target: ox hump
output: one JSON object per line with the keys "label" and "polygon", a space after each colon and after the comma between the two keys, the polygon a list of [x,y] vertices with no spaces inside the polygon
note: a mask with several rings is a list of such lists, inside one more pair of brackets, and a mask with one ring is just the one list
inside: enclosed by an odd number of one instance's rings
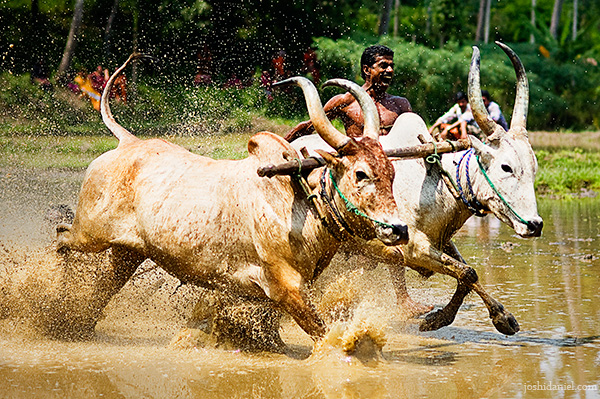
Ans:
{"label": "ox hump", "polygon": [[266,161],[279,163],[284,162],[289,158],[298,158],[299,156],[295,149],[283,138],[271,132],[259,132],[250,138],[248,145],[248,149],[249,155],[257,158],[261,163]]}

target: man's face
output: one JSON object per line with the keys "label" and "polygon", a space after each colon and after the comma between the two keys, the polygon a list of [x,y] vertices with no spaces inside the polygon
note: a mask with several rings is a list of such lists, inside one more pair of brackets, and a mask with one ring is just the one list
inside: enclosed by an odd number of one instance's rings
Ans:
{"label": "man's face", "polygon": [[465,113],[467,106],[467,100],[463,99],[461,99],[457,102],[463,113],[464,111]]}
{"label": "man's face", "polygon": [[377,56],[374,63],[371,67],[364,66],[364,70],[366,78],[366,82],[369,83],[370,82],[372,86],[378,86],[386,90],[391,83],[393,77],[394,71],[394,64],[392,56]]}

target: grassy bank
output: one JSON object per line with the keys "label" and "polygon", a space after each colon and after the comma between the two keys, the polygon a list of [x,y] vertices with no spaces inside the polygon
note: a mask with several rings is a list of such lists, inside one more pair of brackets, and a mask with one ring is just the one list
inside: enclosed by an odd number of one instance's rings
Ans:
{"label": "grassy bank", "polygon": [[[244,89],[201,88],[139,85],[137,101],[127,106],[117,103],[111,105],[117,120],[138,136],[165,137],[196,153],[216,158],[238,159],[246,156],[246,144],[251,134],[263,130],[284,134],[289,128],[307,117],[303,96],[299,89],[277,92],[273,101],[269,101],[263,89],[256,84]],[[98,113],[91,108],[88,100],[60,88],[47,92],[29,83],[28,76],[14,76],[5,74],[0,77],[0,167],[17,166],[27,168],[83,168],[99,155],[115,147],[117,143],[104,126]],[[540,168],[536,184],[538,193],[544,196],[566,198],[600,192],[600,132],[570,133],[554,133],[534,132],[529,135],[538,157]],[[324,98],[335,93],[327,91]]]}
{"label": "grassy bank", "polygon": [[[108,134],[103,135],[75,136],[0,136],[0,167],[18,167],[34,169],[71,168],[78,169],[85,168],[95,157],[117,146],[117,140]],[[593,148],[587,149],[578,147],[570,149],[546,147],[535,149],[539,164],[539,169],[536,181],[536,190],[540,196],[556,198],[573,198],[579,196],[592,195],[596,192],[600,192],[600,152]],[[168,139],[196,153],[218,159],[238,159],[247,156],[247,142],[252,133],[207,135],[191,137],[173,136]],[[270,127],[275,127],[280,134],[285,131],[285,126],[272,123]],[[264,120],[263,125],[269,125]]]}

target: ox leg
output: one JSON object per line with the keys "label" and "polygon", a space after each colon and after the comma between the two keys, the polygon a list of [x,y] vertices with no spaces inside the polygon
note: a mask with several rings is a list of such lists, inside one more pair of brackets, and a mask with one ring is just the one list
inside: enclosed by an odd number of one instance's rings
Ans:
{"label": "ox leg", "polygon": [[289,313],[300,327],[316,341],[326,334],[326,326],[314,307],[303,292],[299,290],[288,290],[286,294],[278,300],[276,301],[285,311]]}
{"label": "ox leg", "polygon": [[402,309],[402,313],[408,318],[413,318],[428,313],[433,309],[433,305],[427,305],[414,301],[409,295],[406,283],[406,268],[399,266],[392,266],[388,267],[392,280],[392,284],[395,291],[398,304]]}
{"label": "ox leg", "polygon": [[[445,326],[452,324],[464,299],[471,291],[469,287],[457,280],[457,287],[455,292],[449,303],[445,307],[427,315],[420,326],[420,331],[429,331],[436,330]],[[453,242],[449,241],[444,247],[444,253],[465,264],[466,262]]]}
{"label": "ox leg", "polygon": [[65,262],[65,270],[62,283],[64,295],[64,299],[61,308],[62,315],[54,326],[57,336],[72,337],[92,337],[97,322],[101,319],[103,310],[111,299],[126,283],[139,265],[145,258],[132,251],[119,247],[112,247],[108,255],[108,260],[101,254],[85,253],[78,251],[73,251],[63,247],[61,253]]}
{"label": "ox leg", "polygon": [[272,271],[265,273],[268,283],[265,291],[269,297],[285,311],[290,314],[300,327],[315,340],[325,335],[326,331],[326,326],[309,299],[305,289],[305,282],[298,272],[288,267],[279,269],[276,274]]}
{"label": "ox leg", "polygon": [[456,292],[448,305],[443,309],[427,316],[421,327],[422,330],[433,330],[451,324],[455,317],[457,312],[465,297],[471,290],[475,291],[481,298],[486,306],[493,323],[497,330],[506,335],[512,335],[519,331],[520,327],[516,319],[511,313],[504,309],[503,305],[488,294],[478,281],[478,276],[474,269],[470,267],[463,262],[456,260],[454,256],[462,258],[452,243],[452,246],[446,246],[445,250],[449,252],[455,252],[452,257],[431,247],[421,252],[428,255],[416,261],[418,267],[425,267],[436,272],[452,276],[458,280],[458,284]]}
{"label": "ox leg", "polygon": [[95,291],[93,297],[93,306],[101,312],[110,300],[129,280],[137,268],[146,258],[135,251],[119,246],[112,246],[109,258],[109,267],[97,275],[98,279]]}

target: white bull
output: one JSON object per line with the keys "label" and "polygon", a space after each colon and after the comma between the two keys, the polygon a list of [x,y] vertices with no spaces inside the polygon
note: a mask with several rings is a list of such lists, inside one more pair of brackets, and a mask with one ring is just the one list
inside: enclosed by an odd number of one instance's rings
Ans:
{"label": "white bull", "polygon": [[[507,54],[514,65],[518,81],[515,105],[510,129],[507,133],[489,117],[481,97],[479,70],[479,50],[475,47],[469,75],[469,101],[477,122],[487,136],[486,145],[471,135],[472,149],[466,152],[441,155],[441,166],[455,181],[462,198],[457,200],[443,180],[438,168],[428,165],[423,159],[393,161],[397,171],[394,183],[394,193],[401,219],[409,225],[409,244],[386,248],[376,244],[367,247],[372,258],[389,263],[394,282],[398,281],[398,265],[405,265],[428,275],[434,272],[449,275],[459,280],[457,290],[450,302],[444,309],[428,314],[420,326],[421,330],[434,330],[452,323],[465,296],[472,290],[481,296],[497,329],[510,336],[520,329],[513,315],[487,293],[478,281],[477,273],[466,264],[451,238],[472,215],[492,213],[523,237],[540,236],[543,223],[538,213],[534,188],[537,161],[527,137],[526,122],[528,103],[528,83],[524,69],[517,55],[505,45],[497,43]],[[422,119],[414,113],[406,113],[399,116],[389,134],[380,138],[383,147],[389,149],[421,144],[417,137],[421,135],[428,141],[433,141]],[[313,156],[316,148],[326,149],[326,145],[317,136],[305,136],[291,143],[297,150],[305,146]],[[349,251],[351,246],[344,246]]]}
{"label": "white bull", "polygon": [[[327,328],[307,299],[305,288],[329,263],[340,243],[324,223],[335,225],[329,212],[322,221],[298,185],[287,175],[269,179],[257,176],[257,168],[261,165],[284,162],[286,158],[299,156],[293,148],[279,136],[266,132],[256,134],[248,142],[249,157],[242,160],[215,160],[193,154],[183,148],[163,140],[140,140],[114,121],[108,103],[108,94],[114,80],[134,57],[132,56],[110,79],[102,97],[101,108],[104,123],[119,140],[118,147],[96,158],[86,171],[73,224],[57,226],[59,251],[97,252],[111,249],[112,277],[96,298],[90,298],[100,312],[145,259],[150,259],[183,282],[225,291],[237,297],[270,299],[287,312],[312,337],[322,336]],[[339,157],[326,156],[326,166],[322,172],[323,191],[317,186],[312,192],[322,207],[325,199],[336,209],[341,221],[350,226],[357,235],[366,240],[377,238],[389,246],[407,242],[406,225],[399,220],[392,192],[394,169],[378,141],[378,120],[374,119],[365,130],[365,138],[359,141],[347,137],[333,127],[325,115],[316,88],[305,78],[296,78],[289,81],[302,87],[310,114],[321,137],[340,153]],[[376,115],[375,106],[366,92],[353,83],[349,90],[356,96],[366,113]],[[345,204],[351,201],[360,212],[354,212]],[[97,320],[91,320],[92,329]]]}

